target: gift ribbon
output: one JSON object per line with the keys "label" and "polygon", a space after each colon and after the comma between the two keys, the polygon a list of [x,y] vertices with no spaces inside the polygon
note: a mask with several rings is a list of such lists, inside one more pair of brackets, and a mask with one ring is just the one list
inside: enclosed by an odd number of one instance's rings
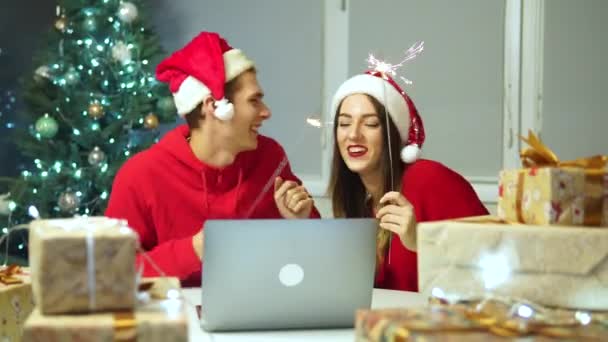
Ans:
{"label": "gift ribbon", "polygon": [[134,312],[127,311],[129,312],[117,312],[113,314],[114,324],[113,322],[114,334],[114,342],[133,342],[137,341],[137,332],[136,328],[137,324]]}
{"label": "gift ribbon", "polygon": [[23,283],[23,280],[15,276],[17,274],[21,273],[21,267],[20,267],[16,265],[9,265],[2,269],[0,269],[0,282],[6,285],[12,285],[19,284]]}
{"label": "gift ribbon", "polygon": [[516,203],[515,205],[517,217],[518,222],[524,223],[522,205],[525,175],[523,171],[518,171],[517,174],[516,198]]}
{"label": "gift ribbon", "polygon": [[[137,342],[137,320],[133,311],[122,311],[113,313],[114,342]],[[142,281],[138,286],[138,292],[149,292],[157,282],[169,281],[164,276],[155,280],[150,280],[150,279]],[[167,295],[160,297],[152,297],[158,299],[168,299]]]}
{"label": "gift ribbon", "polygon": [[529,147],[524,149],[520,152],[520,157],[522,164],[525,168],[542,167],[571,167],[582,168],[588,170],[602,170],[603,172],[608,162],[608,156],[604,155],[599,155],[567,161],[560,161],[554,152],[547,146],[530,130],[527,137],[520,136],[521,139],[529,145]]}
{"label": "gift ribbon", "polygon": [[[566,161],[560,161],[554,152],[547,146],[530,130],[527,137],[519,137],[530,146],[520,151],[520,159],[524,168],[531,168],[552,167],[556,168],[563,167],[567,167],[583,169],[585,173],[585,187],[592,187],[603,188],[607,186],[607,182],[605,176],[608,163],[608,156],[604,155],[597,155],[589,157]],[[603,194],[600,194],[595,197],[585,196],[584,205],[584,225],[589,226],[600,226],[602,219]],[[516,193],[516,204],[517,218],[519,222],[524,223],[522,205],[525,175],[524,171],[519,171],[518,175]]]}
{"label": "gift ribbon", "polygon": [[94,310],[96,309],[96,290],[95,267],[95,243],[94,232],[95,228],[89,229],[90,226],[87,226],[86,244],[87,264],[87,277],[89,300],[89,309]]}

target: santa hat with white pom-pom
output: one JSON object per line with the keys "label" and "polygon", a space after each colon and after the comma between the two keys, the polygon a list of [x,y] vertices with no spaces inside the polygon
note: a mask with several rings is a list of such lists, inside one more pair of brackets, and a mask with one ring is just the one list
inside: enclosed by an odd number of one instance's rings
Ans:
{"label": "santa hat with white pom-pom", "polygon": [[398,130],[404,146],[401,150],[400,156],[403,162],[408,163],[412,163],[420,158],[423,144],[425,139],[425,134],[422,120],[413,102],[409,97],[390,76],[385,73],[373,70],[353,77],[344,82],[339,88],[333,98],[331,114],[335,116],[339,107],[345,97],[355,94],[366,94],[373,97],[383,105]]}
{"label": "santa hat with white pom-pom", "polygon": [[194,109],[210,95],[215,101],[215,116],[222,120],[230,120],[234,114],[234,107],[224,96],[224,85],[246,71],[254,67],[254,63],[242,51],[232,48],[219,34],[211,32],[202,32],[182,48],[165,59],[157,66],[156,75],[158,80],[168,83],[179,115],[183,117]]}

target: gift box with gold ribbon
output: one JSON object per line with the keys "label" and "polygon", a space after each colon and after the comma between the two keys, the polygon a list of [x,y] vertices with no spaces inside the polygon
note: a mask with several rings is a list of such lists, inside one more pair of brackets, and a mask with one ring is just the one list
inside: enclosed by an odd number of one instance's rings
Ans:
{"label": "gift box with gold ribbon", "polygon": [[521,155],[522,162],[524,169],[504,170],[500,172],[499,195],[497,213],[500,218],[507,221],[541,225],[608,226],[608,175],[606,168],[608,157],[601,155],[569,161],[560,161],[557,156],[530,131],[528,138],[522,138],[530,147],[522,150]]}
{"label": "gift box with gold ribbon", "polygon": [[355,322],[356,342],[404,341],[529,341],[546,341],[565,340],[604,341],[608,339],[608,313],[592,313],[577,311],[551,310],[528,302],[515,300],[510,298],[485,297],[461,299],[450,302],[443,298],[431,297],[428,307],[400,309],[360,310],[356,313]]}
{"label": "gift box with gold ribbon", "polygon": [[144,289],[140,294],[148,294],[137,306],[135,310],[82,314],[44,315],[36,308],[25,323],[23,335],[23,342],[77,342],[81,341],[96,342],[114,341],[179,342],[188,342],[188,323],[185,308],[185,302],[179,298],[179,281],[175,278],[158,278],[150,280],[145,278],[140,287]]}
{"label": "gift box with gold ribbon", "polygon": [[0,266],[0,341],[21,341],[22,328],[25,321],[34,307],[33,302],[29,273],[27,269],[12,265],[13,266]]}
{"label": "gift box with gold ribbon", "polygon": [[100,217],[77,217],[65,219],[34,220],[30,224],[29,260],[32,279],[32,288],[37,308],[44,314],[76,313],[131,309],[136,305],[136,269],[135,260],[137,241],[137,234],[126,225],[126,221]]}
{"label": "gift box with gold ribbon", "polygon": [[437,289],[464,296],[489,293],[526,299],[547,306],[576,309],[599,310],[608,310],[608,229],[593,227],[549,226],[509,223],[492,216],[481,216],[472,218],[420,223],[418,227],[418,267],[420,292],[429,296]]}

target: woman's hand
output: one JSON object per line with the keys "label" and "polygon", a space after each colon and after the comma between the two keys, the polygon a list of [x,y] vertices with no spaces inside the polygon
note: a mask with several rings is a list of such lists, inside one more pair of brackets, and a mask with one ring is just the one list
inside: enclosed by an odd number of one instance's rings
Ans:
{"label": "woman's hand", "polygon": [[398,235],[403,245],[410,250],[416,251],[416,229],[417,223],[412,205],[400,192],[388,192],[380,199],[379,203],[382,207],[376,214],[376,218],[379,219],[381,228],[386,229]]}

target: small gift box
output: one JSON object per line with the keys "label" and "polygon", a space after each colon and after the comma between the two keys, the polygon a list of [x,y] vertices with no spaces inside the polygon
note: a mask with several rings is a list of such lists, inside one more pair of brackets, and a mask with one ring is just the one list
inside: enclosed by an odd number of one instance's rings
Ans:
{"label": "small gift box", "polygon": [[497,211],[499,217],[507,221],[543,225],[563,225],[608,226],[608,174],[605,168],[608,160],[607,156],[597,156],[571,161],[559,161],[555,154],[536,137],[533,133],[529,133],[529,137],[522,139],[531,146],[521,152],[524,169],[504,170],[500,172],[499,189],[499,195]]}
{"label": "small gift box", "polygon": [[32,311],[34,306],[33,301],[29,274],[27,270],[17,266],[0,266],[0,341],[20,341],[21,339],[23,325],[26,319]]}
{"label": "small gift box", "polygon": [[134,308],[136,300],[136,279],[135,262],[137,235],[126,225],[126,221],[100,217],[79,217],[68,219],[33,220],[30,225],[30,241],[29,246],[32,287],[37,308],[44,314],[77,313],[129,309]]}

